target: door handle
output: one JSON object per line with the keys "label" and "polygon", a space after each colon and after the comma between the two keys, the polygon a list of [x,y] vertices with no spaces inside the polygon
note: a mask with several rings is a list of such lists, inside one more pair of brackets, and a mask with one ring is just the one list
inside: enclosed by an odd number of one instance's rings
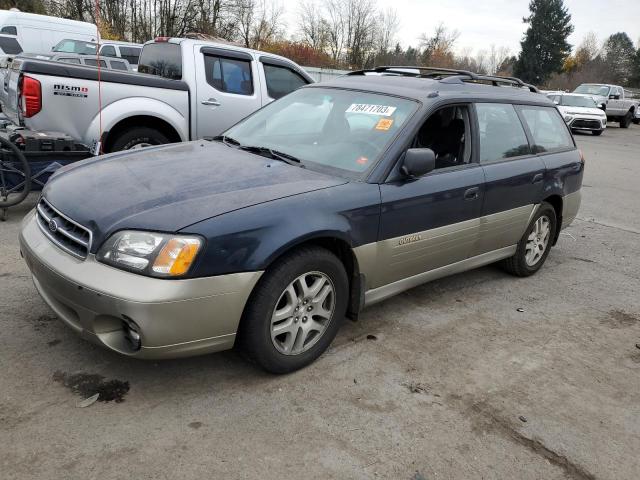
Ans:
{"label": "door handle", "polygon": [[208,100],[204,100],[200,102],[204,105],[213,106],[220,106],[221,104],[214,98],[209,98]]}
{"label": "door handle", "polygon": [[532,180],[532,183],[538,183],[542,181],[543,179],[543,174],[541,173],[535,174]]}
{"label": "door handle", "polygon": [[464,199],[468,201],[474,200],[478,198],[479,196],[479,189],[478,187],[474,187],[466,190],[464,194]]}

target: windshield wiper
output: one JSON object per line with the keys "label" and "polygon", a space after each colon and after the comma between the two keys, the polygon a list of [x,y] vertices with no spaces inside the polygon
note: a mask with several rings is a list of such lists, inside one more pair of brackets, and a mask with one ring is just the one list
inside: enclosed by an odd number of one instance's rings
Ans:
{"label": "windshield wiper", "polygon": [[282,161],[290,165],[294,165],[304,167],[300,159],[296,157],[289,154],[272,149],[267,147],[255,146],[250,146],[245,145],[237,147],[241,150],[243,150],[261,155],[266,153],[269,157],[273,159]]}
{"label": "windshield wiper", "polygon": [[227,145],[239,146],[242,144],[236,140],[228,136],[224,135],[217,135],[219,136],[205,138],[205,140],[218,141],[223,143]]}

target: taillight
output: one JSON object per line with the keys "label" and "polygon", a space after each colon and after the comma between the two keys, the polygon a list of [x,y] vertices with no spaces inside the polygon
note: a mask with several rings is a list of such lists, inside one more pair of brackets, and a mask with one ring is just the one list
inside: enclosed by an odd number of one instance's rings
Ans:
{"label": "taillight", "polygon": [[42,107],[42,100],[41,85],[38,80],[27,76],[23,76],[22,79],[21,93],[22,101],[22,112],[24,117],[27,118],[31,117],[39,113]]}
{"label": "taillight", "polygon": [[154,41],[157,42],[167,42],[173,37],[163,36],[157,36],[159,37],[155,37]]}

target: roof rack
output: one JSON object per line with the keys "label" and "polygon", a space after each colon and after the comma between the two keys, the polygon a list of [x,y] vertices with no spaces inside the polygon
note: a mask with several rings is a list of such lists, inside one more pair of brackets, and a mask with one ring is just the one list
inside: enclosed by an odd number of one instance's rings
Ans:
{"label": "roof rack", "polygon": [[478,83],[487,82],[494,86],[498,86],[506,84],[521,88],[528,88],[530,92],[539,93],[537,87],[523,82],[520,78],[513,77],[479,74],[465,70],[434,67],[408,66],[378,66],[371,69],[364,69],[350,72],[346,75],[365,75],[368,73],[378,73],[392,75],[436,79],[446,83],[456,83],[471,82]]}

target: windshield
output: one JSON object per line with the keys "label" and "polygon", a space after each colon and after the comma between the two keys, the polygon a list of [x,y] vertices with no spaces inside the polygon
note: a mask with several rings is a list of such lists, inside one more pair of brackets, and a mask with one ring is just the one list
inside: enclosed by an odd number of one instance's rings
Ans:
{"label": "windshield", "polygon": [[88,55],[96,54],[97,47],[96,43],[67,39],[65,39],[60,41],[57,45],[53,47],[52,51],[56,52],[71,53],[81,54]]}
{"label": "windshield", "polygon": [[609,94],[610,87],[603,85],[588,85],[584,84],[586,85],[581,85],[574,90],[574,93],[577,93],[602,96],[607,97]]}
{"label": "windshield", "polygon": [[595,102],[592,98],[588,97],[572,96],[567,95],[563,95],[561,98],[560,105],[565,106],[575,107],[598,108]]}
{"label": "windshield", "polygon": [[227,131],[225,135],[245,146],[265,147],[295,157],[301,161],[303,166],[344,176],[353,177],[371,168],[378,158],[406,121],[417,109],[418,103],[410,100],[370,93],[324,88],[303,88],[273,102]]}

